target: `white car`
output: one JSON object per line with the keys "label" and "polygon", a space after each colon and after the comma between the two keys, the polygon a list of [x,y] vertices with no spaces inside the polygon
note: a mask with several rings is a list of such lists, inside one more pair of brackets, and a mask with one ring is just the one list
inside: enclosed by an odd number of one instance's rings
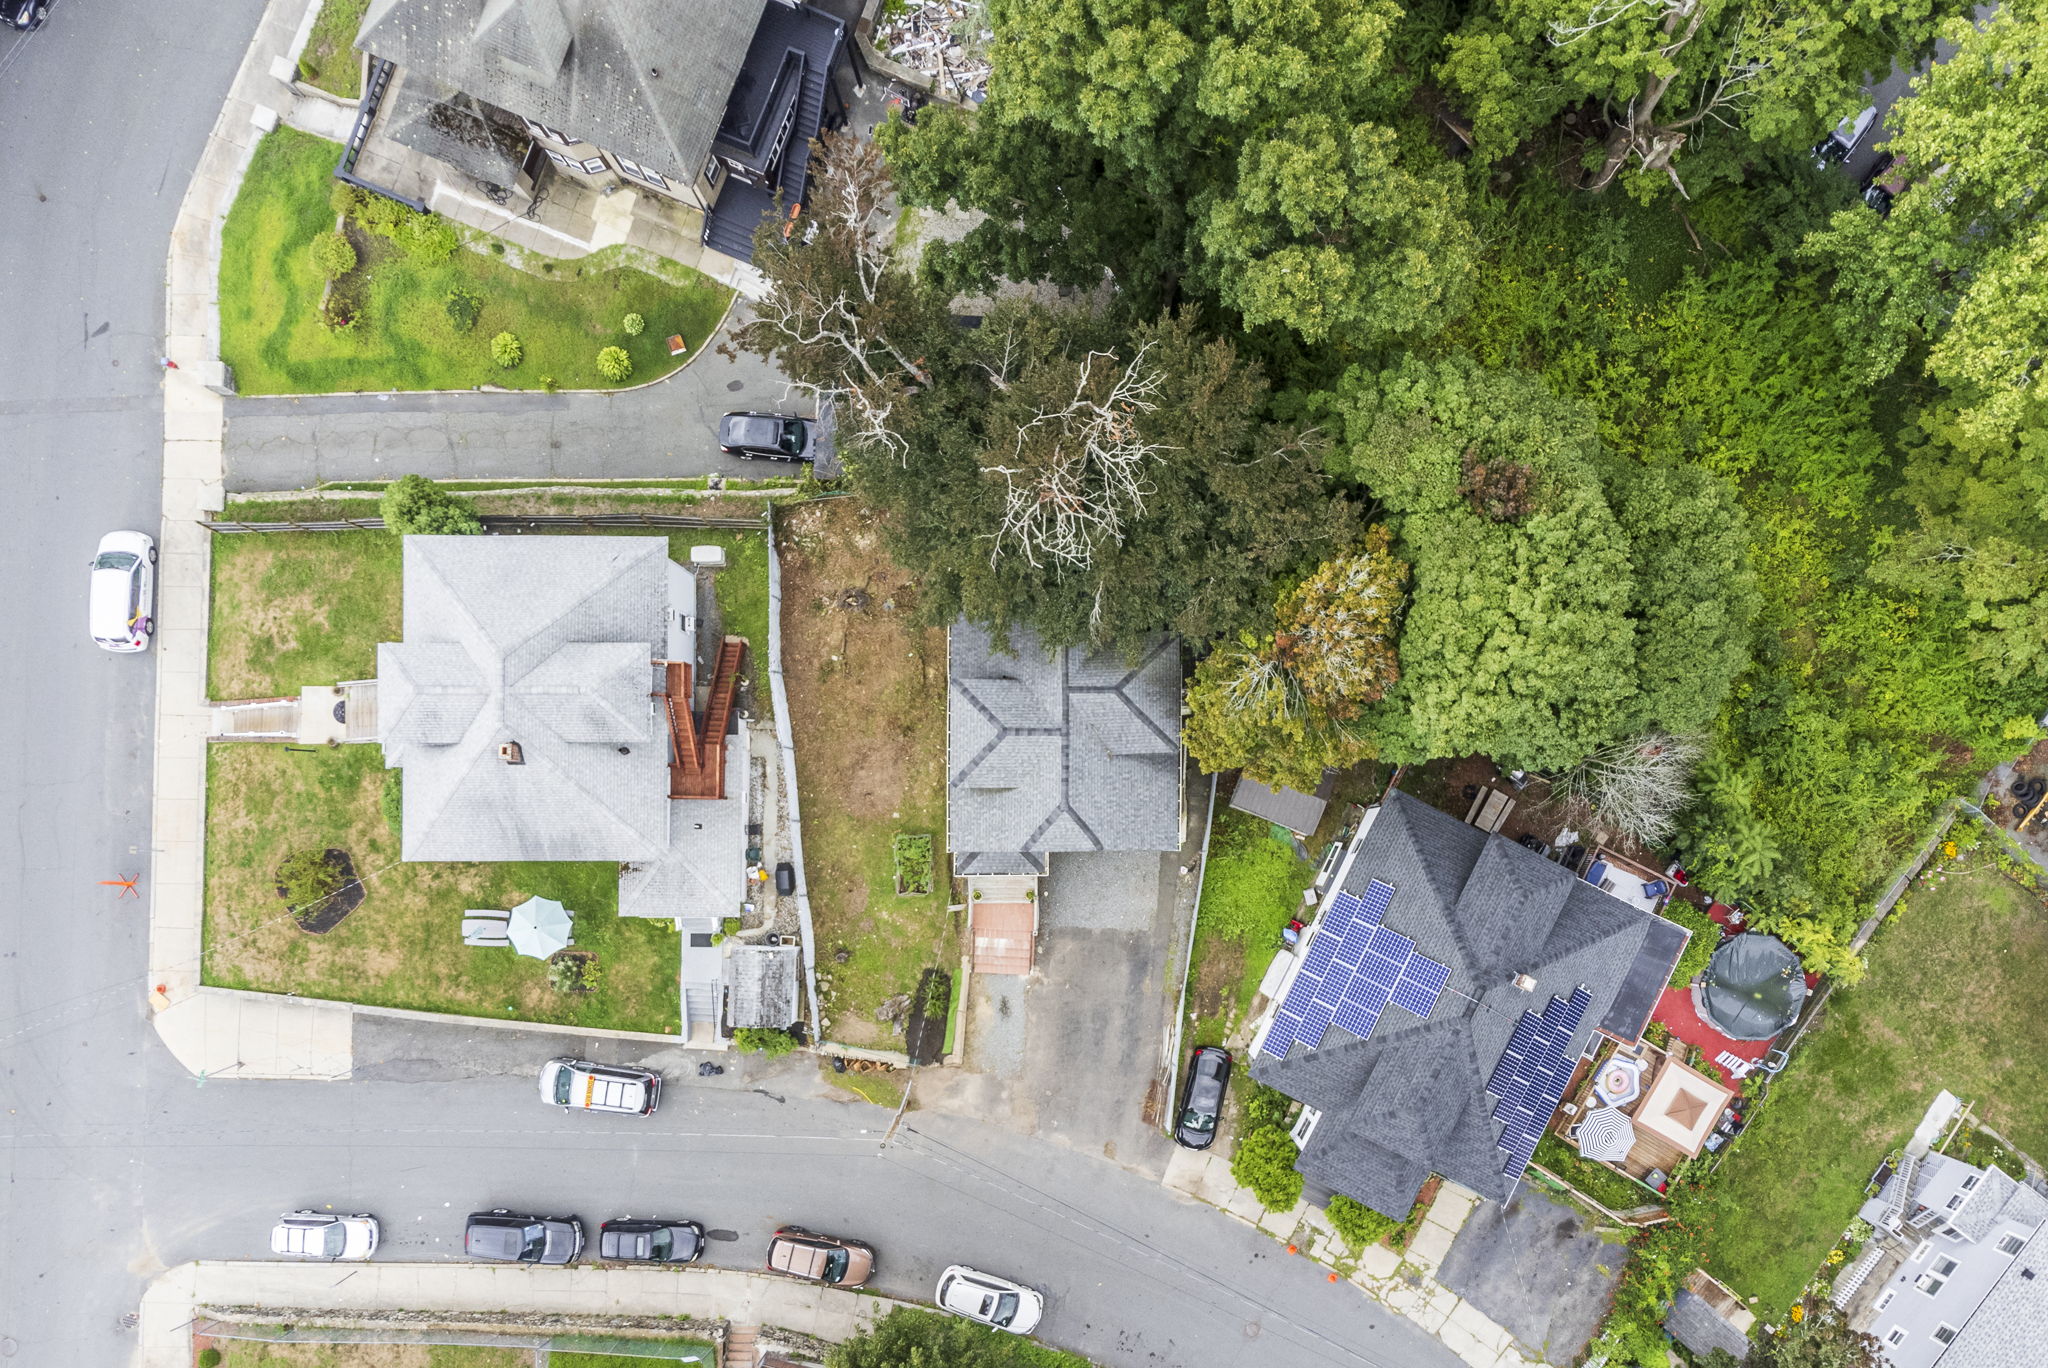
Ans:
{"label": "white car", "polygon": [[1021,1335],[1030,1334],[1040,1322],[1044,1309],[1044,1298],[1040,1293],[1019,1283],[961,1265],[954,1265],[945,1270],[938,1283],[936,1301],[941,1310],[987,1325]]}
{"label": "white car", "polygon": [[368,1260],[377,1248],[380,1227],[374,1217],[364,1212],[346,1216],[302,1210],[283,1214],[271,1234],[271,1253],[284,1257],[338,1261]]}
{"label": "white car", "polygon": [[91,565],[88,615],[90,631],[96,644],[107,651],[128,653],[146,650],[153,630],[154,568],[158,554],[152,538],[142,532],[116,531],[103,536]]}
{"label": "white car", "polygon": [[651,1115],[658,1105],[662,1077],[656,1071],[635,1066],[610,1066],[566,1057],[547,1060],[540,1073],[539,1088],[541,1100],[564,1109],[628,1115]]}

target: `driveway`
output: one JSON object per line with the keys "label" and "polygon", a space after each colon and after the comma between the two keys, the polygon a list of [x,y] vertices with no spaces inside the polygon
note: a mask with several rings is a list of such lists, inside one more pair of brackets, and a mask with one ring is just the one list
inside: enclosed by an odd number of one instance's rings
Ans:
{"label": "driveway", "polygon": [[[771,364],[746,352],[728,361],[712,342],[684,369],[651,386],[614,393],[491,393],[466,391],[229,399],[226,405],[227,489],[237,493],[308,488],[326,481],[385,480],[412,473],[439,479],[562,478],[673,478],[717,472],[756,477],[789,469],[725,456],[716,447],[716,419],[729,409],[782,409],[787,403],[783,378]],[[743,304],[727,323],[741,319]]]}
{"label": "driveway", "polygon": [[1592,1221],[1571,1207],[1551,1201],[1525,1184],[1507,1205],[1483,1201],[1474,1209],[1439,1269],[1438,1280],[1510,1332],[1524,1351],[1559,1366],[1573,1364],[1603,1317],[1627,1257],[1624,1245],[1607,1242],[1594,1232]]}

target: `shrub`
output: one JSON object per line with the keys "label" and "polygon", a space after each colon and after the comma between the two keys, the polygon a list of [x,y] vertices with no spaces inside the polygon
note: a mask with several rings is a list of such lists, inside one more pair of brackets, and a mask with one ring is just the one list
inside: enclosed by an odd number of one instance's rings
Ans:
{"label": "shrub", "polygon": [[746,1052],[763,1054],[769,1058],[779,1058],[797,1049],[797,1041],[788,1031],[770,1028],[742,1028],[735,1031],[733,1041],[735,1047]]}
{"label": "shrub", "polygon": [[423,264],[434,264],[448,259],[459,246],[459,238],[453,223],[437,215],[415,213],[399,221],[393,237],[400,249],[410,258]]}
{"label": "shrub", "polygon": [[601,981],[601,972],[597,960],[579,955],[565,955],[548,961],[547,976],[551,988],[558,992],[593,991]]}
{"label": "shrub", "polygon": [[613,383],[622,383],[631,376],[633,369],[630,356],[624,349],[616,346],[606,346],[597,354],[596,367],[600,375],[606,380]]}
{"label": "shrub", "polygon": [[721,925],[725,935],[736,935],[742,928],[742,918],[735,916],[724,917]]}
{"label": "shrub", "polygon": [[356,197],[351,212],[353,218],[365,231],[388,238],[395,238],[401,224],[416,213],[407,206],[382,195],[363,193]]}
{"label": "shrub", "polygon": [[505,254],[505,244],[501,241],[493,240],[490,244],[490,251],[495,255],[501,256]]}
{"label": "shrub", "polygon": [[459,288],[448,290],[444,300],[444,310],[452,327],[459,333],[469,333],[474,327],[480,314],[483,302],[480,297]]}
{"label": "shrub", "polygon": [[1240,1094],[1244,1099],[1244,1114],[1247,1127],[1252,1128],[1268,1126],[1285,1127],[1292,1101],[1278,1090],[1251,1081],[1249,1087],[1240,1089]]}
{"label": "shrub", "polygon": [[330,208],[338,215],[354,215],[360,206],[364,193],[357,187],[347,182],[336,180],[331,187],[329,199]]}
{"label": "shrub", "polygon": [[296,913],[313,908],[338,891],[344,882],[341,874],[327,858],[324,848],[295,852],[281,864],[277,872],[278,886],[287,905]]}
{"label": "shrub", "polygon": [[314,63],[302,57],[297,62],[297,77],[301,82],[310,83],[317,81],[319,74],[319,69]]}
{"label": "shrub", "polygon": [[555,376],[543,374],[540,378],[540,385],[544,392],[553,393],[557,391],[559,385]]}
{"label": "shrub", "polygon": [[223,1358],[222,1353],[218,1348],[208,1347],[200,1352],[196,1360],[196,1368],[219,1368]]}
{"label": "shrub", "polygon": [[326,280],[334,280],[355,269],[358,259],[355,249],[345,236],[338,232],[325,232],[314,236],[310,249],[314,263]]}
{"label": "shrub", "polygon": [[1686,902],[1674,900],[1667,903],[1662,913],[1665,917],[1691,932],[1691,937],[1668,982],[1671,987],[1683,987],[1704,970],[1719,942],[1720,928],[1705,912]]}
{"label": "shrub", "polygon": [[402,770],[392,769],[387,771],[380,797],[380,807],[382,815],[394,838],[402,838]]}
{"label": "shrub", "polygon": [[331,331],[341,332],[351,330],[358,321],[359,311],[356,302],[341,290],[331,291],[321,308],[322,323]]}
{"label": "shrub", "polygon": [[636,312],[626,314],[622,322],[622,330],[629,336],[640,336],[645,328],[644,316]]}
{"label": "shrub", "polygon": [[1290,1210],[1300,1198],[1304,1177],[1293,1167],[1300,1154],[1287,1132],[1276,1125],[1258,1127],[1240,1137],[1231,1164],[1232,1177],[1242,1186],[1250,1189],[1264,1207],[1272,1211]]}
{"label": "shrub", "polygon": [[510,369],[519,365],[523,359],[523,346],[518,338],[510,332],[501,332],[492,338],[490,346],[493,359],[501,368]]}
{"label": "shrub", "polygon": [[1332,1228],[1353,1247],[1360,1249],[1378,1243],[1398,1227],[1400,1223],[1347,1196],[1337,1194],[1332,1196],[1325,1209]]}
{"label": "shrub", "polygon": [[616,385],[621,385],[633,372],[633,358],[627,355],[627,349],[622,346],[607,346],[598,355],[598,374]]}
{"label": "shrub", "polygon": [[932,887],[932,838],[929,834],[917,835],[898,834],[892,838],[892,860],[897,887],[905,894],[930,894]]}
{"label": "shrub", "polygon": [[445,491],[432,480],[416,474],[409,474],[390,485],[380,498],[380,512],[388,531],[395,535],[465,535],[482,533],[482,524],[466,501]]}

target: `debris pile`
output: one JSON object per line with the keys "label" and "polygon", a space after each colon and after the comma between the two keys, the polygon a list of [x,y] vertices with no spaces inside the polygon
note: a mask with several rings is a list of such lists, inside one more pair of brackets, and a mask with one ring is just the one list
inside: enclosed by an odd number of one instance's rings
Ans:
{"label": "debris pile", "polygon": [[898,12],[885,14],[875,25],[875,47],[887,58],[921,74],[938,98],[978,104],[985,100],[991,67],[984,45],[992,38],[979,0],[912,0]]}

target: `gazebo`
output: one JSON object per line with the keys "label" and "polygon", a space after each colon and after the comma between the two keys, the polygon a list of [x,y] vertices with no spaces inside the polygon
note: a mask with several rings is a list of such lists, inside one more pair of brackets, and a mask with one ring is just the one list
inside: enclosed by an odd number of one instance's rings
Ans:
{"label": "gazebo", "polygon": [[1725,941],[1711,957],[1699,995],[1699,1008],[1709,1024],[1734,1041],[1759,1041],[1773,1039],[1796,1019],[1808,991],[1800,959],[1778,937],[1747,932]]}

